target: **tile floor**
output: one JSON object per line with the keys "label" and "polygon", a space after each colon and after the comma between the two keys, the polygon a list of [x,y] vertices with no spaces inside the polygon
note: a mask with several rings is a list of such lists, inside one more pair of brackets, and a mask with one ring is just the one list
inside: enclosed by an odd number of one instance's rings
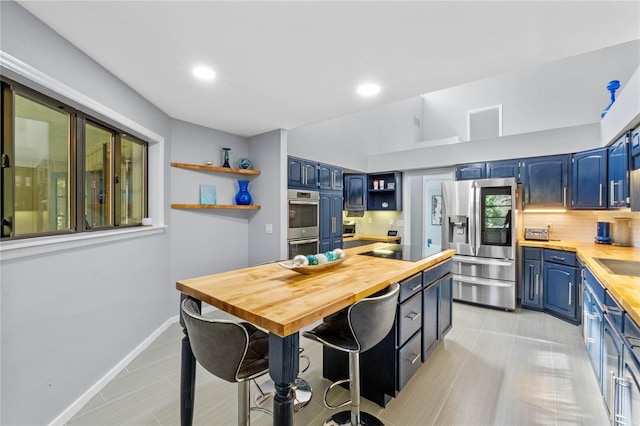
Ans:
{"label": "tile floor", "polygon": [[[579,328],[545,314],[526,310],[508,312],[454,302],[454,326],[443,342],[418,371],[401,393],[384,408],[363,399],[363,409],[377,416],[388,426],[439,425],[605,425],[609,423],[595,378],[586,354]],[[179,425],[179,385],[181,328],[175,323],[71,419],[68,425]],[[234,425],[236,421],[236,385],[217,379],[198,367],[194,425]],[[320,425],[333,413],[322,405],[322,394],[329,382],[322,378],[321,345],[301,337],[301,345],[312,360],[312,366],[301,376],[311,383],[315,393],[308,406],[294,415],[295,425]],[[271,416],[258,412],[252,412],[252,425],[271,425]],[[347,392],[339,389],[335,401],[347,396]],[[227,315],[218,310],[210,315]]]}

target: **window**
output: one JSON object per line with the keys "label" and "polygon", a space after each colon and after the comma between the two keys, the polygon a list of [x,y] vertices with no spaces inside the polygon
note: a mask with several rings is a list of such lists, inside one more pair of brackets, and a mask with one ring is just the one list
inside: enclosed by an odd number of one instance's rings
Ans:
{"label": "window", "polygon": [[3,79],[2,84],[2,154],[1,193],[2,239],[21,238],[109,229],[127,226],[139,226],[147,213],[147,143],[140,140],[110,125],[25,87]]}

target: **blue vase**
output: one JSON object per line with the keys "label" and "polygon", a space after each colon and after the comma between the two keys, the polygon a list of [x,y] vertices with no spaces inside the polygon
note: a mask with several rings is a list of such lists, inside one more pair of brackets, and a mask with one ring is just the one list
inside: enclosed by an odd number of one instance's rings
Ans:
{"label": "blue vase", "polygon": [[608,83],[607,88],[607,89],[610,93],[610,104],[603,110],[601,114],[601,118],[604,118],[608,111],[611,107],[615,101],[615,91],[620,88],[620,82],[617,80],[613,80]]}
{"label": "blue vase", "polygon": [[238,180],[239,190],[235,197],[236,205],[250,205],[252,201],[252,197],[248,191],[248,187],[249,181],[247,180]]}

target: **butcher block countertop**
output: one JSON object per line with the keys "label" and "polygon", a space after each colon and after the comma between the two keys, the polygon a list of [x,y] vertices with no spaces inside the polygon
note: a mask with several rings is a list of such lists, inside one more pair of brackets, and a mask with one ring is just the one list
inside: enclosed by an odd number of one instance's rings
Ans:
{"label": "butcher block countertop", "polygon": [[177,281],[176,288],[181,292],[219,308],[240,318],[264,328],[282,337],[287,336],[384,288],[390,284],[404,279],[452,257],[455,250],[445,250],[417,261],[408,261],[357,255],[360,253],[389,246],[383,242],[345,249],[347,259],[335,268],[309,275],[304,275],[283,267],[278,262]]}
{"label": "butcher block countertop", "polygon": [[578,256],[596,277],[607,289],[633,319],[635,323],[640,325],[640,277],[612,274],[594,259],[602,258],[640,261],[640,248],[632,247],[621,247],[610,245],[582,242],[560,241],[538,241],[520,240],[519,245],[523,247],[536,247],[576,252]]}
{"label": "butcher block countertop", "polygon": [[347,237],[343,237],[343,242],[354,241],[364,241],[381,242],[392,243],[396,242],[400,240],[400,236],[388,236],[374,235],[360,234],[356,234],[353,236]]}

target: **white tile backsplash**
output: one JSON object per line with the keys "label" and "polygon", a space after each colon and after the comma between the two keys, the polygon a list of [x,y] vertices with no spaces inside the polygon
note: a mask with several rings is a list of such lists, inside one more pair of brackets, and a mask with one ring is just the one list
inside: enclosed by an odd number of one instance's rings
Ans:
{"label": "white tile backsplash", "polygon": [[[523,227],[545,227],[551,224],[551,231],[550,238],[554,240],[562,240],[588,242],[593,242],[596,235],[596,225],[598,221],[607,221],[613,224],[616,217],[627,217],[631,218],[631,240],[634,247],[640,247],[640,212],[621,211],[617,210],[609,211],[569,211],[565,213],[524,213]],[[522,234],[523,230],[521,230],[518,238],[522,238]],[[611,234],[613,236],[613,228]]]}

